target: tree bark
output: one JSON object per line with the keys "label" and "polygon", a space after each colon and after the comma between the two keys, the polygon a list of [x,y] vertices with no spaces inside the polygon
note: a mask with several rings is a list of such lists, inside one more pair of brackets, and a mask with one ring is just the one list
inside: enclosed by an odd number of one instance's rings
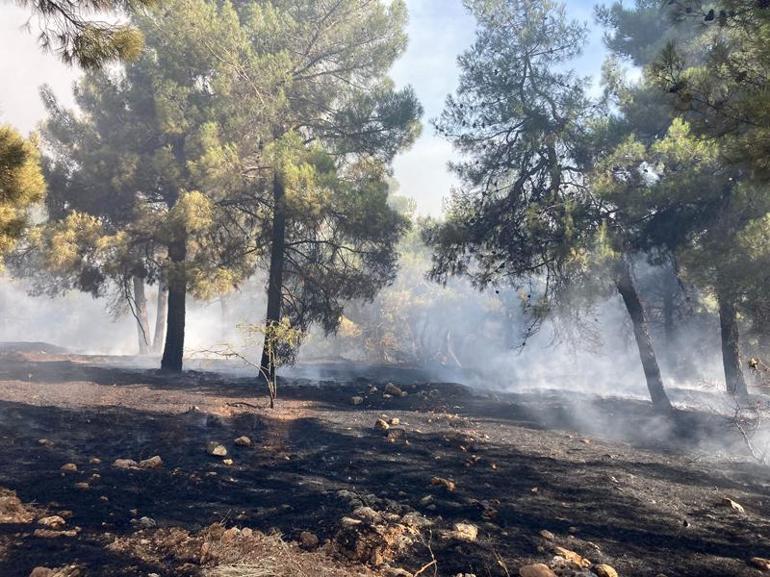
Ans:
{"label": "tree bark", "polygon": [[739,333],[734,296],[723,287],[718,287],[717,294],[719,305],[719,312],[721,332],[721,342],[726,388],[729,393],[735,396],[748,396],[748,391],[742,368],[739,343]]}
{"label": "tree bark", "polygon": [[[265,328],[279,324],[281,320],[282,288],[283,281],[286,222],[285,191],[281,176],[277,172],[274,177],[273,190],[274,209],[273,214],[273,223],[271,237],[271,254],[269,276],[267,292],[267,310]],[[268,353],[269,345],[269,335],[266,331],[260,366],[262,370],[261,378],[269,383],[275,383],[275,363]]]}
{"label": "tree bark", "polygon": [[650,336],[649,328],[645,313],[634,284],[629,264],[624,258],[617,267],[615,281],[617,289],[623,300],[633,324],[634,333],[650,396],[654,406],[662,410],[669,411],[673,408],[664,388],[660,370]]}
{"label": "tree bark", "polygon": [[148,315],[144,279],[135,275],[132,279],[133,285],[134,314],[137,326],[139,350],[139,355],[145,355],[149,353],[150,347],[150,340]]}
{"label": "tree bark", "polygon": [[186,295],[187,289],[185,266],[187,248],[186,247],[186,236],[181,237],[170,243],[168,253],[173,267],[168,276],[168,297],[167,330],[163,355],[161,362],[161,370],[173,372],[181,372],[183,367],[183,358],[185,329]]}
{"label": "tree bark", "polygon": [[156,354],[162,352],[166,331],[166,319],[168,312],[168,290],[165,285],[159,282],[158,287],[157,306],[155,322],[155,327],[152,348],[152,352]]}

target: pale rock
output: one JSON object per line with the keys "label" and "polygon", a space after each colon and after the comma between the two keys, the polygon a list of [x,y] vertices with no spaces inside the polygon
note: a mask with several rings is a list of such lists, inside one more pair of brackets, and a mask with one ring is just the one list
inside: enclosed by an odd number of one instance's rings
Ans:
{"label": "pale rock", "polygon": [[453,535],[456,539],[469,542],[472,542],[476,540],[478,536],[478,527],[472,524],[459,522],[461,523],[455,523],[453,527]]}
{"label": "pale rock", "polygon": [[555,573],[546,565],[541,563],[536,564],[531,564],[520,568],[519,573],[520,577],[557,577]]}
{"label": "pale rock", "polygon": [[617,571],[611,566],[607,564],[600,564],[592,568],[593,572],[599,577],[619,577]]}
{"label": "pale rock", "polygon": [[113,467],[120,469],[130,469],[138,467],[138,463],[131,459],[116,459],[113,463]]}
{"label": "pale rock", "polygon": [[723,497],[720,503],[723,506],[728,507],[737,512],[742,514],[746,512],[743,506],[737,502],[727,497]]}
{"label": "pale rock", "polygon": [[130,521],[131,525],[144,529],[147,529],[157,527],[157,524],[155,520],[146,516],[144,516],[138,519],[133,519]]}
{"label": "pale rock", "polygon": [[770,559],[758,557],[754,557],[749,560],[749,564],[759,570],[766,572],[770,572]]}
{"label": "pale rock", "polygon": [[383,419],[379,418],[375,423],[375,428],[382,431],[387,431],[390,427],[390,425]]}
{"label": "pale rock", "polygon": [[251,447],[253,443],[252,442],[252,441],[249,437],[244,435],[239,437],[234,440],[235,445],[245,447]]}
{"label": "pale rock", "polygon": [[52,515],[54,516],[49,516],[38,519],[38,524],[50,529],[54,529],[58,528],[63,527],[66,523],[65,519],[58,515]]}
{"label": "pale rock", "polygon": [[348,517],[342,517],[340,520],[340,525],[347,528],[357,526],[363,523],[361,520]]}
{"label": "pale rock", "polygon": [[66,463],[59,468],[63,472],[77,472],[78,469],[76,464],[72,463]]}
{"label": "pale rock", "polygon": [[440,486],[444,488],[450,492],[455,492],[456,488],[456,482],[452,480],[439,477],[436,476],[431,479],[431,484],[435,486]]}
{"label": "pale rock", "polygon": [[387,383],[384,389],[384,393],[390,395],[394,397],[399,397],[403,396],[403,391],[399,387],[392,383]]}
{"label": "pale rock", "polygon": [[357,406],[363,404],[364,400],[364,398],[360,396],[352,396],[350,399],[350,404],[354,406]]}
{"label": "pale rock", "polygon": [[138,464],[139,467],[143,469],[155,469],[159,468],[163,466],[163,462],[161,457],[157,455],[149,458],[141,461]]}
{"label": "pale rock", "polygon": [[210,455],[220,457],[225,457],[228,453],[226,447],[223,445],[214,441],[207,444],[207,451]]}

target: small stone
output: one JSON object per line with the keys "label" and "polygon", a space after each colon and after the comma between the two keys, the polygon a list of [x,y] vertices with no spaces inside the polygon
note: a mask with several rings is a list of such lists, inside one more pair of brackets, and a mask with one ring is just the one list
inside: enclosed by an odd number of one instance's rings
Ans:
{"label": "small stone", "polygon": [[153,457],[143,460],[138,463],[138,466],[143,469],[155,469],[159,468],[163,466],[163,462],[161,457],[157,455],[153,456]]}
{"label": "small stone", "polygon": [[241,530],[241,536],[247,538],[251,538],[253,535],[253,530],[250,528],[246,527]]}
{"label": "small stone", "polygon": [[314,549],[318,546],[320,542],[318,537],[314,534],[308,531],[301,532],[299,537],[299,541],[302,547],[306,549]]}
{"label": "small stone", "polygon": [[593,572],[599,577],[618,577],[617,571],[611,566],[607,564],[601,564],[592,568]]}
{"label": "small stone", "polygon": [[538,533],[542,538],[548,541],[553,541],[556,539],[555,535],[551,532],[547,530],[542,530]]}
{"label": "small stone", "polygon": [[364,400],[364,398],[360,396],[352,396],[350,399],[350,404],[354,406],[357,406],[363,404]]}
{"label": "small stone", "polygon": [[74,487],[80,490],[86,490],[90,489],[90,486],[88,482],[79,482],[74,484]]}
{"label": "small stone", "polygon": [[63,472],[77,472],[78,469],[76,464],[72,463],[66,463],[59,468]]}
{"label": "small stone", "polygon": [[35,567],[29,575],[29,577],[52,577],[54,573],[54,570],[43,566]]}
{"label": "small stone", "polygon": [[591,562],[584,558],[575,552],[562,547],[558,546],[554,548],[554,552],[557,556],[561,557],[576,566],[582,568],[586,568],[591,566]]}
{"label": "small stone", "polygon": [[433,496],[431,495],[425,495],[419,501],[420,505],[425,506],[429,505],[433,500]]}
{"label": "small stone", "polygon": [[99,499],[100,501],[105,503],[109,502],[109,498],[106,496],[103,495],[99,497]]}
{"label": "small stone", "polygon": [[157,524],[155,520],[146,516],[144,516],[138,519],[133,519],[130,521],[131,525],[141,527],[139,528],[147,529],[157,527]]}
{"label": "small stone", "polygon": [[229,466],[233,465],[234,462],[233,459],[229,458],[224,458],[222,462],[224,465]]}
{"label": "small stone", "polygon": [[397,417],[392,417],[389,424],[392,426],[396,426],[400,425],[400,419]]}
{"label": "small stone", "polygon": [[53,441],[50,440],[46,438],[42,438],[37,441],[39,445],[50,448],[54,445]]}
{"label": "small stone", "polygon": [[378,418],[376,422],[375,423],[375,428],[382,431],[387,431],[390,427],[390,426],[384,419]]}
{"label": "small stone", "polygon": [[89,459],[89,463],[93,465],[98,465],[102,462],[100,458],[96,457],[92,457]]}
{"label": "small stone", "polygon": [[455,492],[456,488],[456,484],[455,481],[439,477],[433,477],[431,480],[431,484],[435,486],[439,486],[444,487],[447,491],[451,492]]}
{"label": "small stone", "polygon": [[749,564],[759,570],[767,572],[770,571],[770,559],[758,557],[754,557],[749,560]]}
{"label": "small stone", "polygon": [[234,440],[235,445],[245,447],[251,447],[253,443],[252,442],[252,441],[249,437],[244,435],[239,437]]}
{"label": "small stone", "polygon": [[228,454],[227,450],[225,446],[216,442],[210,442],[207,447],[207,451],[210,455],[220,457],[224,457]]}
{"label": "small stone", "polygon": [[737,502],[727,497],[723,497],[720,503],[723,506],[728,507],[737,512],[742,514],[746,512],[743,506]]}
{"label": "small stone", "polygon": [[113,463],[113,467],[126,470],[127,469],[138,468],[138,463],[131,459],[116,459]]}
{"label": "small stone", "polygon": [[456,539],[471,542],[475,541],[478,536],[478,527],[469,523],[455,523],[453,527],[453,535]]}
{"label": "small stone", "polygon": [[536,564],[531,564],[520,568],[519,573],[520,577],[557,577],[555,573],[546,565],[541,563]]}
{"label": "small stone", "polygon": [[361,520],[348,517],[342,517],[340,520],[340,525],[347,528],[357,526],[363,523]]}
{"label": "small stone", "polygon": [[58,515],[54,515],[41,518],[37,521],[39,525],[50,529],[54,529],[58,528],[63,527],[66,523],[65,519]]}
{"label": "small stone", "polygon": [[384,393],[390,395],[394,397],[401,397],[403,392],[399,387],[392,383],[387,383],[384,389]]}

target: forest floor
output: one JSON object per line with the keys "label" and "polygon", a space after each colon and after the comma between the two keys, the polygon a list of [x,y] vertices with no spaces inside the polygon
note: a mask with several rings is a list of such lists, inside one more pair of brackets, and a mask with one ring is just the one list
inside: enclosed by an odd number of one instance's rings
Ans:
{"label": "forest floor", "polygon": [[[283,380],[276,409],[267,409],[264,394],[246,379],[192,371],[175,377],[119,365],[119,359],[4,351],[0,361],[0,577],[27,577],[35,567],[78,567],[58,574],[92,577],[129,577],[203,575],[212,577],[358,575],[515,576],[526,563],[551,563],[560,546],[596,564],[609,563],[621,576],[718,577],[763,575],[749,560],[770,555],[770,471],[747,459],[740,436],[722,416],[681,410],[672,417],[658,417],[644,401],[582,397],[569,403],[559,394],[503,394],[444,383],[397,382],[404,396],[388,386],[386,370],[342,381]],[[115,459],[141,460],[162,457],[139,465],[115,466]],[[209,455],[212,442],[224,445],[227,456]],[[387,432],[375,426],[379,418],[391,424]],[[246,435],[251,446],[233,442]]]}

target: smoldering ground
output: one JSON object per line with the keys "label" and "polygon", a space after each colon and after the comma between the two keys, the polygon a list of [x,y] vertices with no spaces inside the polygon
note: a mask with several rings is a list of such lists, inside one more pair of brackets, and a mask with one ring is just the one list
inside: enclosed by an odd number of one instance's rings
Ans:
{"label": "smoldering ground", "polygon": [[[645,379],[625,311],[616,296],[595,303],[584,316],[580,329],[558,321],[548,321],[535,333],[524,338],[528,320],[521,312],[519,293],[478,292],[463,281],[452,281],[448,287],[429,287],[431,292],[410,311],[420,320],[410,327],[404,319],[396,319],[389,331],[403,331],[403,340],[395,346],[378,342],[362,328],[345,333],[345,325],[332,337],[315,330],[306,338],[296,365],[283,367],[280,373],[284,379],[298,379],[321,386],[364,379],[410,384],[417,382],[453,382],[469,386],[470,390],[542,426],[574,430],[605,438],[733,457],[751,457],[747,442],[760,455],[770,444],[768,400],[758,388],[751,400],[738,403],[724,392],[717,323],[703,315],[680,323],[673,340],[654,319],[652,325],[667,390],[674,404],[688,415],[702,415],[678,422],[655,414],[649,406]],[[128,307],[108,306],[110,301],[73,292],[58,298],[30,296],[22,282],[5,280],[0,287],[4,313],[0,339],[6,342],[38,342],[64,346],[70,353],[121,356],[120,366],[152,370],[158,362],[154,357],[136,356],[137,327]],[[263,309],[258,280],[253,286],[211,302],[194,302],[190,308],[187,327],[188,369],[212,371],[241,378],[253,377],[258,359],[254,343],[245,343],[239,325],[255,321],[251,311]],[[362,325],[388,309],[390,298],[403,305],[401,284],[415,287],[420,279],[403,277],[371,303],[356,304],[352,316]],[[236,351],[247,362],[218,355],[225,347]],[[149,317],[155,319],[153,287],[148,291]],[[398,362],[386,362],[380,349],[387,345]],[[378,336],[385,343],[388,334]]]}

